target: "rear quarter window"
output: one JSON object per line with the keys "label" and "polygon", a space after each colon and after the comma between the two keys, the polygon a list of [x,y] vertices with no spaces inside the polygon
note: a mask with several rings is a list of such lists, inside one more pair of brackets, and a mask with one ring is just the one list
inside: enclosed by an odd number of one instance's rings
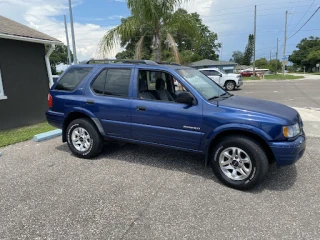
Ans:
{"label": "rear quarter window", "polygon": [[55,88],[55,90],[74,91],[77,87],[82,81],[89,73],[92,69],[93,68],[87,67],[76,67],[68,70],[68,71],[60,80],[57,84]]}

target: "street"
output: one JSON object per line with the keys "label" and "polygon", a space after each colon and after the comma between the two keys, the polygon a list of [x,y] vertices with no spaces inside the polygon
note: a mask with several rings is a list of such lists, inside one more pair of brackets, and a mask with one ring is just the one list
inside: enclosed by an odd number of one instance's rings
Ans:
{"label": "street", "polygon": [[[308,137],[306,154],[294,165],[278,169],[272,165],[264,182],[250,191],[239,191],[228,188],[220,183],[213,175],[211,169],[204,166],[204,157],[183,152],[133,144],[121,146],[113,144],[106,145],[103,152],[97,159],[91,160],[80,159],[73,156],[65,143],[58,138],[40,143],[29,141],[5,147],[0,149],[3,154],[0,158],[0,239],[227,239],[318,239],[320,232],[320,179],[319,174],[320,136],[316,133]],[[241,89],[230,93],[237,95],[253,97],[271,100],[301,109],[310,108],[315,112],[320,108],[320,80],[294,80],[292,81],[275,81],[255,82],[245,81]],[[307,135],[319,126],[319,121],[306,111],[303,118]]]}

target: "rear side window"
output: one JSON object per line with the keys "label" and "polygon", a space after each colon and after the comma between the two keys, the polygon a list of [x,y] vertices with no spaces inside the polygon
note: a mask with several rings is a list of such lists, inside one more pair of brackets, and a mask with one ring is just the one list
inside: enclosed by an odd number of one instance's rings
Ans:
{"label": "rear side window", "polygon": [[217,71],[211,70],[202,70],[204,71],[200,71],[207,76],[219,76],[219,73]]}
{"label": "rear side window", "polygon": [[103,95],[111,95],[115,96],[128,97],[130,81],[131,70],[129,69],[105,69],[100,73],[94,81],[91,87],[91,88],[96,94]]}
{"label": "rear side window", "polygon": [[71,68],[60,80],[57,84],[55,88],[56,90],[73,91],[74,91],[81,82],[88,74],[92,69],[93,68],[85,67],[78,67],[76,68]]}

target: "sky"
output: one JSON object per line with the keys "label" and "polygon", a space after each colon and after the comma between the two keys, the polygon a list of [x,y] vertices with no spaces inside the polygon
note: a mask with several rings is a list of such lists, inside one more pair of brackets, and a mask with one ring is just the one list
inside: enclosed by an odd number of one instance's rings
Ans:
{"label": "sky", "polygon": [[[263,57],[268,58],[275,59],[277,39],[279,39],[279,59],[283,58],[283,50],[285,18],[285,11],[289,12],[288,17],[287,44],[286,55],[291,54],[301,40],[310,36],[320,36],[320,9],[314,16],[299,32],[298,30],[310,17],[320,5],[320,0],[197,0],[191,0],[180,6],[191,13],[195,12],[199,13],[204,23],[214,32],[218,33],[218,42],[222,43],[221,55],[220,60],[229,60],[232,56],[233,51],[243,51],[248,41],[248,35],[254,31],[254,6],[257,5],[257,27],[256,50],[256,59]],[[76,45],[78,61],[101,57],[98,48],[99,40],[111,29],[119,24],[121,18],[131,16],[125,0],[72,0],[72,4]],[[68,0],[0,0],[0,15],[1,15],[45,33],[66,43],[66,39],[63,14],[67,16],[69,39],[71,45],[71,36]],[[114,57],[116,53],[122,50],[119,46],[105,57]]]}

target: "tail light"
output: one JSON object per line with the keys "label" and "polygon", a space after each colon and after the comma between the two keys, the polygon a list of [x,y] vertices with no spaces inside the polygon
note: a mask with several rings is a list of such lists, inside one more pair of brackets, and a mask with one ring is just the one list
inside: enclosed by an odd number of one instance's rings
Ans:
{"label": "tail light", "polygon": [[51,108],[53,107],[53,99],[50,93],[48,95],[48,107]]}

